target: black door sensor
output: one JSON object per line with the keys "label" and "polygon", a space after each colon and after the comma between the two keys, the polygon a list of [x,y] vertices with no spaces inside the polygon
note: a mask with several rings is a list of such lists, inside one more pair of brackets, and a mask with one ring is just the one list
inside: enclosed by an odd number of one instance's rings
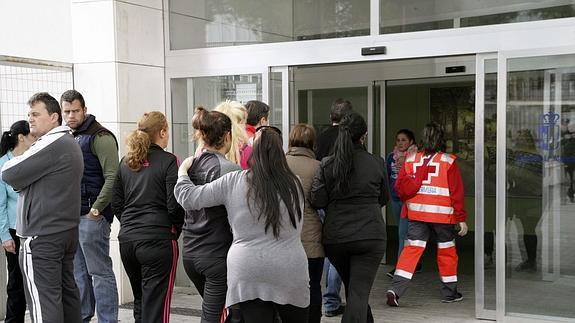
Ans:
{"label": "black door sensor", "polygon": [[379,46],[377,47],[366,47],[361,49],[361,52],[362,56],[371,55],[387,54],[386,53],[386,46]]}

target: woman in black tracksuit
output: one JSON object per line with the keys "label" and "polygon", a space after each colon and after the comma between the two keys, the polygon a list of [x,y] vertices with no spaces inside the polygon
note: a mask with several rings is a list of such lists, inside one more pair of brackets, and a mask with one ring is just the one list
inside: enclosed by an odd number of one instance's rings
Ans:
{"label": "woman in black tracksuit", "polygon": [[127,137],[128,153],[120,162],[113,190],[112,207],[120,222],[119,238],[121,259],[129,278],[134,296],[134,314],[135,322],[160,322],[165,323],[169,322],[171,298],[176,272],[178,253],[177,241],[184,219],[184,212],[174,197],[173,191],[177,178],[177,160],[175,156],[165,151],[169,138],[167,119],[160,111],[145,113],[138,123],[138,128]]}
{"label": "woman in black tracksuit", "polygon": [[327,257],[339,273],[345,286],[347,305],[341,322],[374,322],[368,303],[369,296],[378,268],[386,247],[386,231],[381,208],[388,200],[384,160],[367,152],[363,145],[367,131],[367,125],[362,117],[354,112],[345,116],[339,124],[339,134],[335,143],[333,155],[323,159],[312,185],[310,202],[315,209],[325,208],[326,214],[323,229],[323,243]]}

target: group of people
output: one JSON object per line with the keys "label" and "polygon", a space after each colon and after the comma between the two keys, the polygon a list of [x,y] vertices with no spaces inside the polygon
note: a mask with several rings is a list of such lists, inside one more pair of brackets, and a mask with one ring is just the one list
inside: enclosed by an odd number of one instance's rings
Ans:
{"label": "group of people", "polygon": [[281,130],[268,124],[269,106],[261,101],[249,101],[245,105],[232,101],[223,102],[210,111],[198,106],[191,120],[198,149],[179,164],[177,157],[165,151],[169,141],[169,127],[165,115],[157,111],[145,113],[127,139],[127,154],[118,162],[118,142],[112,133],[88,114],[83,96],[73,89],[64,93],[59,102],[47,93],[36,93],[29,101],[29,120],[16,122],[1,138],[3,194],[1,237],[9,268],[7,322],[22,322],[27,303],[33,322],[87,322],[96,314],[99,322],[117,322],[118,308],[117,290],[109,252],[110,225],[115,214],[120,223],[120,255],[134,294],[134,318],[136,322],[168,322],[179,249],[178,240],[182,234],[184,270],[202,297],[202,322],[320,322],[322,314],[322,273],[328,267],[328,292],[339,294],[338,275],[345,286],[346,306],[337,304],[330,316],[343,312],[342,322],[374,322],[368,300],[386,245],[386,225],[381,211],[391,197],[399,225],[400,241],[405,239],[387,296],[387,305],[399,306],[432,230],[437,235],[442,301],[453,302],[463,299],[457,288],[457,259],[454,236],[466,234],[462,181],[453,155],[445,153],[442,128],[433,123],[426,126],[418,149],[412,131],[398,131],[396,147],[386,162],[364,149],[368,125],[347,100],[337,99],[331,109],[332,126],[318,136],[311,125],[297,124],[290,132],[287,154],[283,149]]}

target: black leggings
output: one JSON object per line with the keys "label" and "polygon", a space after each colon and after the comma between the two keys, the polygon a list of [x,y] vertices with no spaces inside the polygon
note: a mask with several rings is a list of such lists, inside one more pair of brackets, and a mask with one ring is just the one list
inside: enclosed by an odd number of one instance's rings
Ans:
{"label": "black leggings", "polygon": [[134,318],[136,323],[165,323],[169,322],[171,300],[177,264],[178,252],[177,240],[137,240],[135,241],[120,242],[120,253],[123,264],[130,281],[134,298]]}
{"label": "black leggings", "polygon": [[242,317],[245,323],[275,323],[276,313],[279,314],[282,323],[308,323],[308,308],[303,308],[287,304],[288,305],[282,305],[259,299],[247,301],[239,303]]}
{"label": "black leggings", "polygon": [[8,323],[24,322],[24,320],[26,309],[26,301],[22,274],[18,262],[20,243],[19,237],[16,236],[16,231],[9,228],[9,232],[15,244],[16,253],[5,252],[7,260],[8,274],[8,278],[6,290],[7,292],[6,313],[5,322]]}
{"label": "black leggings", "polygon": [[371,310],[368,304],[369,297],[380,262],[384,254],[386,246],[386,240],[373,240],[364,240],[335,244],[328,244],[324,246],[327,257],[334,266],[339,274],[344,284],[346,293],[346,308],[342,318],[342,323],[355,322],[374,322]]}
{"label": "black leggings", "polygon": [[212,258],[204,257],[192,257],[183,259],[183,263],[186,273],[202,297],[202,310],[201,323],[219,323],[221,315],[225,305],[227,286],[227,280],[226,276],[227,272],[226,261],[226,257],[216,257]]}

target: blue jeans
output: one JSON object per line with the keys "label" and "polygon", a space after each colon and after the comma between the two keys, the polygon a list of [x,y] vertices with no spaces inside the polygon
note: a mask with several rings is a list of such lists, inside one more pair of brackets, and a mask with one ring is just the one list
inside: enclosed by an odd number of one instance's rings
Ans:
{"label": "blue jeans", "polygon": [[393,214],[398,225],[398,259],[403,249],[405,240],[407,236],[407,232],[409,220],[406,218],[401,218],[401,211],[403,203],[399,200],[392,199],[392,208]]}
{"label": "blue jeans", "polygon": [[[326,290],[323,296],[323,303],[325,311],[334,311],[338,309],[341,305],[341,300],[340,293],[342,281],[337,271],[333,265],[332,265],[327,257],[325,257],[323,271],[325,272],[326,282]],[[323,209],[316,210],[321,221],[323,223],[326,215]]]}
{"label": "blue jeans", "polygon": [[115,277],[112,265],[112,261],[109,255],[110,223],[102,216],[97,219],[93,219],[86,216],[81,216],[79,227],[79,244],[74,261],[74,272],[75,280],[80,292],[82,320],[88,323],[93,316],[96,308],[98,321],[101,323],[118,321],[118,295]]}
{"label": "blue jeans", "polygon": [[333,311],[338,309],[341,305],[341,300],[340,293],[342,281],[338,273],[335,268],[330,262],[327,256],[324,261],[324,270],[326,278],[326,290],[323,296],[323,303],[325,311]]}

